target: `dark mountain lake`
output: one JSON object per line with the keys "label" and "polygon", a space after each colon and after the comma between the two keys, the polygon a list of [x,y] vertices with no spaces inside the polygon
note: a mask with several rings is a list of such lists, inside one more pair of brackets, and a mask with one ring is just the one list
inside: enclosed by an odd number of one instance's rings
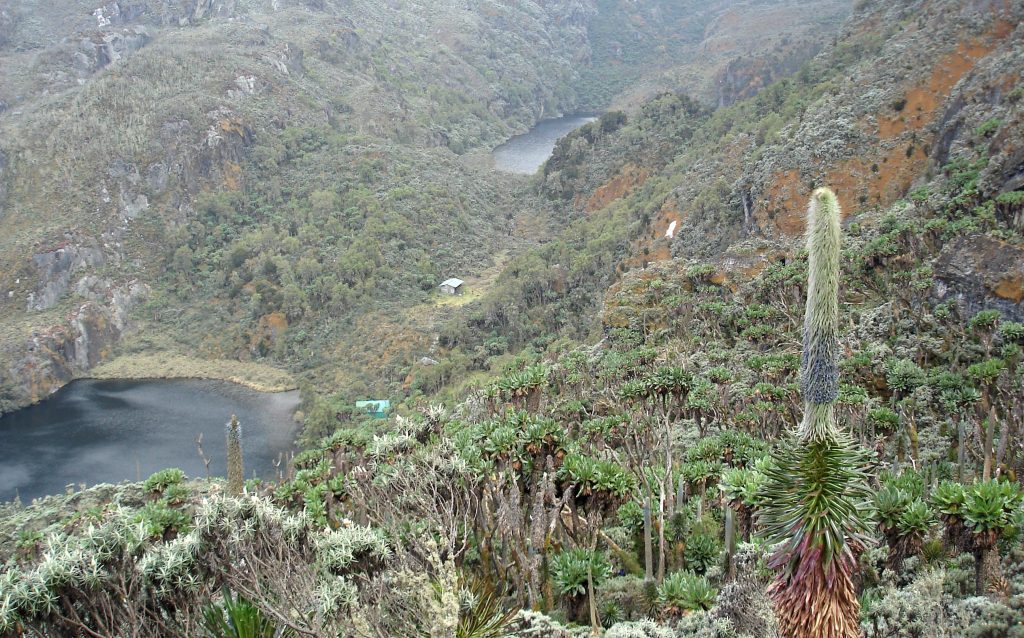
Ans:
{"label": "dark mountain lake", "polygon": [[225,476],[225,425],[234,413],[242,425],[246,476],[274,477],[273,461],[282,453],[289,452],[297,429],[291,417],[298,404],[298,393],[264,394],[228,382],[189,380],[103,381],[77,380],[37,405],[0,417],[0,502],[10,501],[18,494],[24,502],[40,496],[64,492],[66,485],[113,483],[147,477],[154,472],[169,467],[179,467],[191,477],[206,477],[206,469],[196,450],[195,438],[202,432],[204,453],[212,461],[210,469],[213,476]]}
{"label": "dark mountain lake", "polygon": [[527,133],[513,137],[507,142],[495,148],[492,154],[496,168],[506,172],[525,174],[534,174],[551,155],[558,140],[574,130],[598,118],[591,116],[575,115],[543,120]]}

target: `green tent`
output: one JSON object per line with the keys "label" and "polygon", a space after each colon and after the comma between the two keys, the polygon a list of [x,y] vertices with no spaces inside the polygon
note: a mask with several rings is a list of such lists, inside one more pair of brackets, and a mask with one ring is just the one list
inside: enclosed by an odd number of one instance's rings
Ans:
{"label": "green tent", "polygon": [[387,418],[388,412],[390,411],[391,405],[389,400],[366,400],[355,402],[357,412],[363,412],[376,418]]}

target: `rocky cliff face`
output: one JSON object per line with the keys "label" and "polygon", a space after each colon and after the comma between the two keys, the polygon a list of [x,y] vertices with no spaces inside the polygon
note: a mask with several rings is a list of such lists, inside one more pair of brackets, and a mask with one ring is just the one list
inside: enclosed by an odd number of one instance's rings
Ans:
{"label": "rocky cliff face", "polygon": [[944,246],[936,261],[936,278],[935,297],[941,301],[956,301],[970,317],[984,309],[997,309],[1007,321],[1024,322],[1024,248],[989,237],[974,235],[957,238]]}
{"label": "rocky cliff face", "polygon": [[[1015,84],[1013,69],[1019,64],[1019,52],[1012,46],[1021,16],[1019,7],[980,0],[960,3],[899,3],[882,7],[867,4],[847,26],[847,37],[854,41],[860,33],[890,32],[876,53],[878,60],[892,60],[893,64],[864,64],[854,67],[851,74],[838,82],[834,93],[807,111],[799,123],[784,132],[789,142],[770,149],[758,163],[750,178],[755,221],[760,231],[769,236],[793,236],[803,231],[802,206],[814,184],[828,183],[835,188],[845,211],[893,204],[932,168],[946,164],[952,148],[973,142],[973,133],[982,123],[1014,108],[1006,99],[1006,87]],[[1003,151],[993,147],[993,156]]]}
{"label": "rocky cliff face", "polygon": [[37,282],[37,289],[30,293],[27,302],[27,311],[44,310],[54,307],[65,295],[70,286],[72,276],[85,270],[103,265],[106,261],[105,256],[93,239],[85,243],[68,243],[49,251],[35,254],[32,258],[33,273],[31,278]]}
{"label": "rocky cliff face", "polygon": [[150,289],[144,284],[134,281],[118,287],[91,277],[85,277],[77,284],[81,295],[89,300],[72,310],[66,321],[44,328],[34,328],[20,340],[3,342],[0,346],[3,364],[0,368],[0,413],[44,398],[68,382],[111,356],[119,340],[130,333],[134,327],[130,319],[132,310],[145,298]]}

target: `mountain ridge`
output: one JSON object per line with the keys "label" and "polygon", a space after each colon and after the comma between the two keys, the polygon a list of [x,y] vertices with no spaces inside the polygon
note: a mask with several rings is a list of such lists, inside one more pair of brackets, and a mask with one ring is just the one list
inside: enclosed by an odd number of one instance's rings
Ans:
{"label": "mountain ridge", "polygon": [[[486,254],[504,251],[501,236],[516,185],[457,157],[480,152],[550,113],[575,109],[573,75],[591,59],[586,27],[600,7],[577,1],[482,6],[468,11],[459,3],[337,6],[327,2],[151,2],[76,3],[59,9],[29,3],[13,7],[5,22],[3,64],[13,70],[0,85],[0,99],[9,106],[0,119],[6,140],[0,149],[0,204],[7,233],[0,269],[1,348],[12,363],[3,381],[5,409],[38,399],[139,338],[131,349],[170,350],[203,358],[264,358],[273,351],[309,349],[280,342],[281,331],[266,328],[308,322],[327,311],[353,317],[371,307],[370,290],[393,301],[418,299],[428,279],[487,265]],[[435,211],[419,221],[431,238],[405,235],[386,224],[367,227],[340,208],[346,206],[372,218],[385,213],[369,197],[408,212],[442,207],[470,212],[463,225],[489,251],[466,251],[474,242],[453,244],[433,235],[443,224]],[[404,205],[390,199],[404,179],[393,166],[435,185],[449,180],[436,169],[443,165],[472,194],[471,182],[491,184],[497,195],[478,193],[470,206],[456,188],[432,187]],[[321,225],[343,213],[331,246],[288,226],[272,209],[296,208],[296,194]],[[276,262],[231,264],[236,257],[248,263],[255,251],[232,252],[231,243],[257,244],[260,227],[299,238],[299,249],[268,258]],[[207,298],[218,320],[192,315],[188,320],[226,337],[202,340],[196,329],[168,325],[162,318],[180,315],[184,298]],[[360,273],[400,267],[396,241],[415,243],[416,271],[367,282]],[[336,166],[338,181],[309,168],[328,162],[318,158],[283,180],[288,164],[327,153],[350,156],[350,166]],[[304,247],[325,274],[296,275]],[[334,260],[373,265],[330,279]],[[240,293],[251,306],[254,291],[260,299],[252,313],[230,308]],[[274,360],[295,370],[307,356],[296,353]],[[332,349],[336,327],[313,340]],[[348,380],[357,387],[382,385],[379,380]],[[247,281],[221,283],[218,271]],[[443,68],[439,82],[429,82],[432,68]],[[154,344],[147,334],[177,335]],[[267,266],[279,273],[268,277],[253,271]],[[199,275],[167,277],[194,268]],[[320,384],[335,373],[314,373]],[[661,54],[646,51],[636,61]]]}

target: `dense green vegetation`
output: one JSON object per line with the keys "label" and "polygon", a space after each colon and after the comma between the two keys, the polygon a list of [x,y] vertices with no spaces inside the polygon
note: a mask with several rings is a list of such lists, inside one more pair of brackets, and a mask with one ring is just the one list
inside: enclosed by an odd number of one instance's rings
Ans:
{"label": "dense green vegetation", "polygon": [[[868,137],[882,118],[907,108],[874,73],[892,49],[929,53],[898,8],[863,2],[843,36],[797,73],[730,107],[711,110],[681,92],[659,93],[635,111],[612,111],[564,139],[531,184],[509,179],[496,192],[448,148],[411,149],[383,137],[322,125],[284,128],[277,139],[254,143],[245,173],[260,177],[240,191],[203,194],[163,256],[166,274],[144,311],[151,325],[208,327],[210,340],[179,332],[193,348],[250,352],[312,370],[303,380],[304,448],[273,481],[199,481],[167,469],[139,485],[106,486],[1,511],[0,634],[79,634],[160,636],[241,635],[240,625],[265,635],[340,636],[695,638],[990,638],[1019,635],[1024,619],[1024,431],[1024,314],[1009,287],[1024,240],[1024,198],[1018,182],[1021,99],[989,95],[1009,63],[980,64],[960,85],[961,122],[927,142],[916,129],[896,140]],[[495,213],[522,207],[545,214],[517,238],[479,295],[445,306],[428,297],[439,276],[486,262],[510,218]],[[383,356],[366,325],[387,320],[434,336],[431,365],[417,362],[423,351]],[[904,160],[923,163],[899,194],[848,186],[845,217],[821,178],[875,180]],[[353,410],[354,391],[386,392],[398,408],[391,419],[369,419]],[[337,368],[336,358],[383,362],[384,380],[346,378]],[[764,203],[795,163],[794,210]],[[916,24],[930,35],[955,22],[949,2]],[[786,216],[810,227],[806,244],[780,223]],[[854,162],[888,143],[882,165]],[[1004,43],[999,56],[1020,60],[1020,43]],[[244,329],[263,322],[268,338],[251,341]],[[461,239],[438,247],[454,219]],[[845,104],[864,93],[884,107]],[[679,224],[671,243],[663,235],[669,218]],[[272,332],[276,315],[288,324],[282,337]],[[204,306],[174,316],[197,298]]]}
{"label": "dense green vegetation", "polygon": [[[421,370],[415,362],[432,357],[437,328],[452,314],[429,293],[451,275],[468,279],[472,295],[487,295],[506,261],[558,236],[579,211],[564,200],[580,187],[567,172],[555,200],[524,193],[523,180],[490,171],[486,151],[544,117],[581,110],[602,110],[624,87],[670,65],[695,70],[700,78],[683,84],[696,92],[736,51],[702,47],[705,36],[719,41],[745,25],[724,18],[730,3],[616,2],[477,3],[465,10],[461,3],[211,0],[192,7],[147,0],[126,11],[112,5],[95,10],[83,2],[6,8],[0,56],[7,71],[0,85],[0,203],[6,231],[0,261],[0,346],[0,411],[32,402],[111,356],[160,354],[272,364],[298,374],[315,392],[342,391],[348,398],[408,394],[410,375],[427,394],[480,367],[476,355],[449,355],[436,370]],[[836,0],[816,0],[816,13],[765,5],[773,14],[743,51],[774,50],[781,40],[817,25],[829,30],[848,9]],[[620,246],[619,219],[599,233],[604,247]],[[41,351],[26,345],[40,329],[52,338]],[[83,330],[102,337],[68,354]],[[578,307],[592,307],[603,284],[593,284]],[[613,256],[582,271],[597,270],[604,285]],[[570,269],[572,248],[552,248]],[[76,323],[86,301],[94,303],[87,318]]]}

